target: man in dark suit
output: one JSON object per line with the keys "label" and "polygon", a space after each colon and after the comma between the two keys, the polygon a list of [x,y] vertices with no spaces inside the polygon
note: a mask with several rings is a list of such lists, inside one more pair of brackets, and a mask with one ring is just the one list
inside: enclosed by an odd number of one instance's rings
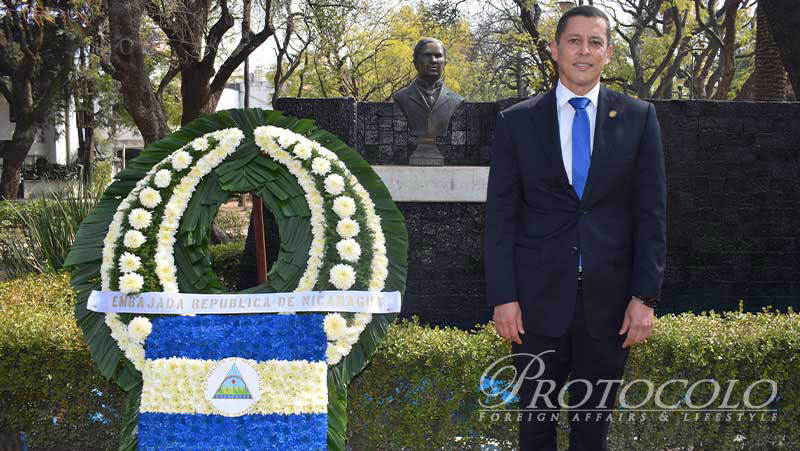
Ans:
{"label": "man in dark suit", "polygon": [[[608,419],[620,382],[625,365],[631,345],[644,341],[652,332],[655,301],[659,297],[665,263],[666,187],[660,129],[653,105],[609,90],[599,83],[601,72],[611,57],[609,18],[596,7],[584,6],[568,10],[558,22],[555,40],[549,46],[558,65],[559,81],[557,88],[498,113],[487,196],[485,254],[487,297],[499,335],[511,341],[518,378],[527,375],[520,389],[520,446],[522,450],[556,450],[555,424],[559,407],[558,394],[566,384],[569,394],[570,450],[607,450]],[[533,377],[540,368],[544,369],[537,379]]]}

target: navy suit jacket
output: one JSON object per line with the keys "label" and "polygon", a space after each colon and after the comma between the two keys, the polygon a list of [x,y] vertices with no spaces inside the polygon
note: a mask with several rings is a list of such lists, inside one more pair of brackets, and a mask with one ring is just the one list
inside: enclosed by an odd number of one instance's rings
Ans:
{"label": "navy suit jacket", "polygon": [[576,302],[578,257],[582,255],[583,275],[583,299],[589,333],[596,338],[616,335],[621,327],[626,308],[633,295],[659,298],[666,256],[666,186],[661,133],[653,105],[609,90],[601,85],[598,101],[594,141],[590,167],[582,201],[578,198],[567,177],[562,158],[554,90],[519,103],[498,114],[488,182],[484,260],[489,307],[514,301],[520,302],[525,333],[555,337],[565,333],[571,320]]}

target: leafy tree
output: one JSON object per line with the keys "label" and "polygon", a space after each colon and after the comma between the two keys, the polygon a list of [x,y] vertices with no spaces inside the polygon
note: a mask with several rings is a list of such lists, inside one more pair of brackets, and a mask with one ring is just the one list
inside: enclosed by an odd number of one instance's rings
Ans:
{"label": "leafy tree", "polygon": [[[284,93],[284,87],[292,75],[299,67],[307,65],[308,61],[307,50],[312,41],[316,40],[317,34],[311,23],[312,14],[310,9],[315,7],[314,4],[304,2],[299,5],[299,9],[292,10],[292,2],[286,2],[276,16],[276,31],[273,35],[275,50],[276,62],[272,76],[273,86],[272,105]],[[305,73],[299,76],[298,96],[302,93]],[[347,7],[343,4],[333,7]]]}
{"label": "leafy tree", "polygon": [[383,9],[372,3],[359,1],[346,8],[315,9],[311,22],[316,38],[306,52],[294,75],[286,80],[286,91],[302,96],[333,97],[345,96],[364,101],[385,101],[391,99],[392,94],[412,81],[416,75],[413,63],[413,48],[420,37],[429,36],[441,39],[447,49],[447,66],[444,77],[450,88],[469,97],[478,86],[477,65],[472,59],[472,38],[469,22],[461,18],[451,23],[440,23],[441,17],[422,3],[415,7],[404,5],[394,10]]}
{"label": "leafy tree", "polygon": [[9,104],[15,129],[11,140],[0,143],[0,154],[3,158],[3,166],[0,178],[0,196],[7,198],[17,198],[21,168],[39,129],[47,122],[57,101],[61,99],[74,65],[76,49],[80,46],[86,30],[95,26],[94,3],[88,0],[83,3],[71,2],[42,2],[31,0],[4,0],[0,8],[0,92]]}
{"label": "leafy tree", "polygon": [[689,51],[691,37],[687,29],[687,23],[690,7],[688,3],[668,0],[617,0],[606,8],[612,16],[616,35],[623,41],[615,49],[630,62],[633,70],[629,77],[618,77],[613,80],[622,84],[625,91],[629,89],[639,97],[655,97],[670,98],[672,94],[672,82],[681,67],[681,63]]}
{"label": "leafy tree", "polygon": [[[473,54],[481,66],[479,84],[483,89],[478,98],[488,100],[507,97],[525,98],[533,92],[540,92],[551,86],[553,72],[551,59],[542,60],[540,53],[536,51],[533,38],[524,27],[517,4],[509,0],[493,0],[484,4],[475,27]],[[542,36],[552,35],[555,29],[555,15],[541,22]]]}
{"label": "leafy tree", "polygon": [[150,78],[150,70],[145,62],[148,49],[140,33],[143,27],[144,13],[148,0],[114,1],[106,0],[105,6],[109,25],[109,33],[110,61],[104,63],[103,68],[119,83],[125,108],[140,132],[146,145],[151,143],[170,133],[167,121],[167,115],[161,96],[175,73],[167,73],[156,91]]}
{"label": "leafy tree", "polygon": [[257,25],[254,15],[253,0],[242,0],[237,32],[238,42],[228,54],[223,56],[221,52],[224,38],[237,22],[232,10],[233,4],[227,0],[150,0],[144,5],[148,15],[166,35],[175,64],[164,78],[181,74],[182,111],[181,122],[184,125],[199,116],[213,112],[229,78],[251,53],[268,39],[274,32],[271,12],[272,0],[265,0],[257,6],[262,8],[263,16]]}

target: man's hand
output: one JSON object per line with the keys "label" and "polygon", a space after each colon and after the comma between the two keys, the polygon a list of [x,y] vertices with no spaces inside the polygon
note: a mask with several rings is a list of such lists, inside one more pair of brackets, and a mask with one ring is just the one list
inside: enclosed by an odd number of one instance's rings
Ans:
{"label": "man's hand", "polygon": [[495,306],[494,311],[493,319],[495,323],[497,331],[501,337],[512,341],[519,344],[523,344],[518,334],[524,334],[521,311],[518,301],[511,302]]}
{"label": "man's hand", "polygon": [[648,338],[652,333],[654,321],[654,309],[643,304],[632,297],[626,310],[622,327],[619,333],[621,335],[627,332],[626,338],[623,344],[623,348],[642,342]]}

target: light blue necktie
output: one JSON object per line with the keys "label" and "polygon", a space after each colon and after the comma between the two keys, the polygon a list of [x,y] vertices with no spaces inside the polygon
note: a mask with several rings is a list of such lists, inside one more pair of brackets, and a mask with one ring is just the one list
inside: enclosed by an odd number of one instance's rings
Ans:
{"label": "light blue necktie", "polygon": [[[582,199],[590,165],[591,154],[590,149],[590,126],[589,119],[586,109],[590,101],[587,97],[574,97],[568,101],[575,110],[575,114],[572,125],[572,179],[574,189],[579,199]],[[582,257],[579,253],[578,271],[582,271]]]}

